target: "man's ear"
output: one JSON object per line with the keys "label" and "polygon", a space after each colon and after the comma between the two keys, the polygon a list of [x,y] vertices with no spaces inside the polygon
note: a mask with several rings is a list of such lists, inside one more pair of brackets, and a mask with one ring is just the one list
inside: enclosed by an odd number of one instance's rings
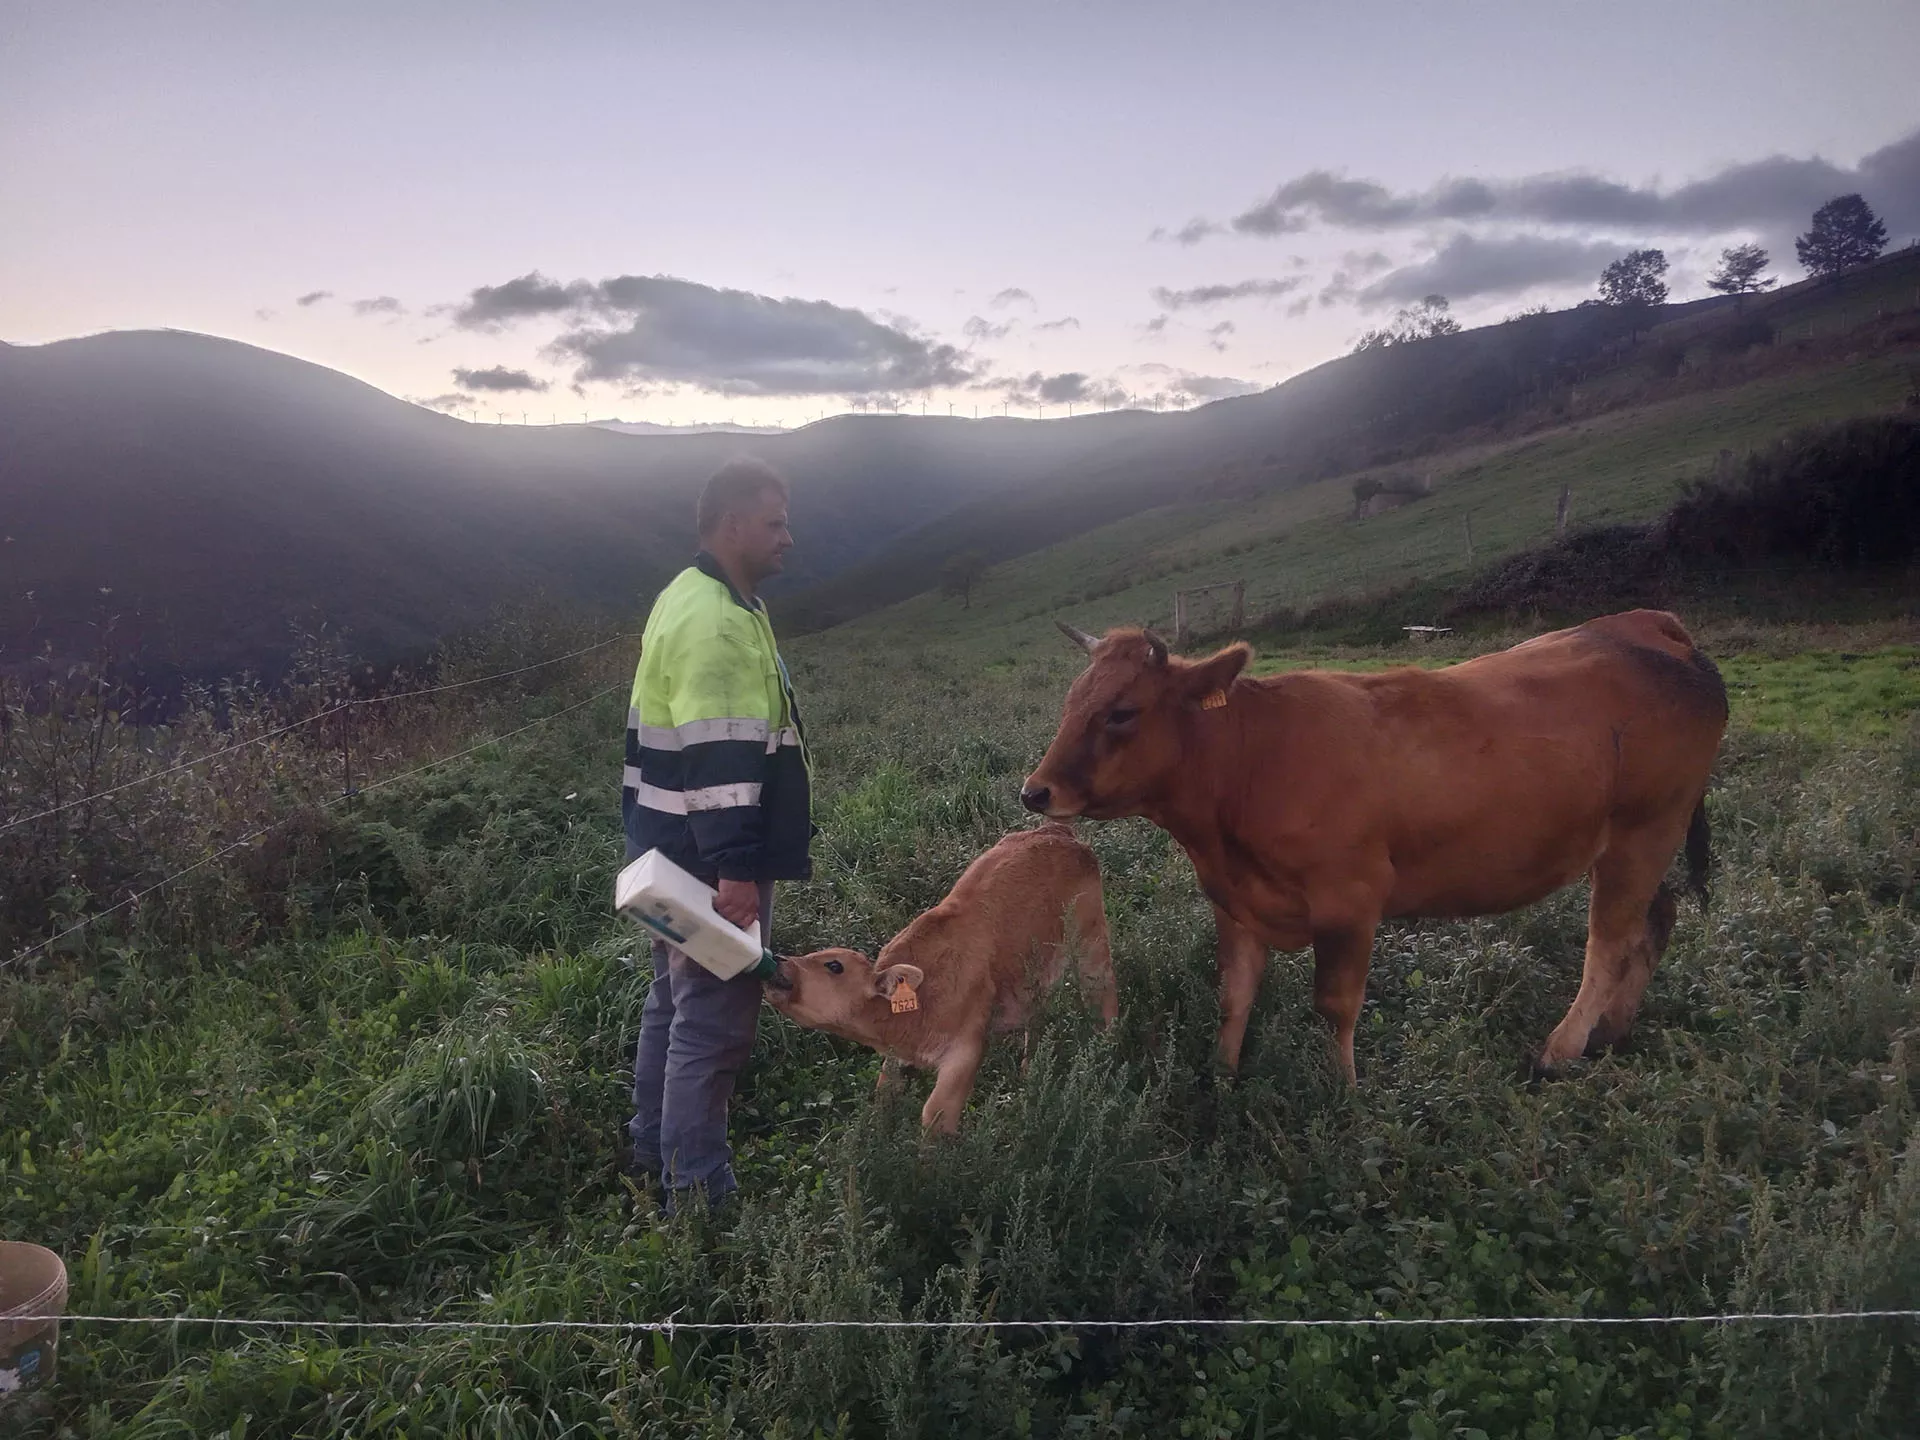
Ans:
{"label": "man's ear", "polygon": [[876,970],[874,981],[874,994],[882,998],[891,999],[895,990],[903,984],[911,988],[917,988],[924,980],[924,973],[918,966],[905,963],[898,963]]}
{"label": "man's ear", "polygon": [[1222,650],[1206,660],[1192,663],[1184,667],[1181,680],[1189,700],[1204,705],[1218,695],[1223,699],[1252,657],[1251,647],[1242,641]]}

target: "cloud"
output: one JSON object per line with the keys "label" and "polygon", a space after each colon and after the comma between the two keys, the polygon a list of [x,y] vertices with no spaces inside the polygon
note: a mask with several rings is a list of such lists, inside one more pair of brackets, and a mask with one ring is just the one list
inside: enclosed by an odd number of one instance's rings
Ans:
{"label": "cloud", "polygon": [[1445,177],[1424,190],[1395,191],[1377,182],[1317,168],[1280,183],[1265,199],[1234,216],[1226,226],[1196,221],[1173,238],[1194,241],[1227,229],[1250,236],[1278,236],[1316,228],[1385,231],[1445,222],[1502,223],[1533,227],[1618,228],[1638,234],[1717,235],[1746,229],[1781,235],[1806,224],[1814,209],[1837,194],[1859,191],[1899,236],[1920,227],[1920,130],[1915,131],[1845,167],[1820,158],[1778,155],[1729,165],[1704,177],[1674,186],[1624,183],[1590,171],[1573,170],[1499,179]]}
{"label": "cloud", "polygon": [[548,347],[549,355],[576,363],[575,382],[617,383],[629,387],[686,385],[729,396],[867,395],[911,392],[966,381],[975,369],[960,349],[933,339],[900,317],[879,317],[832,302],[773,297],[662,276],[621,275],[594,283],[578,280],[563,284],[534,271],[502,284],[475,288],[453,314],[456,326],[489,331],[526,318],[563,317],[569,325]]}
{"label": "cloud", "polygon": [[1157,227],[1149,235],[1149,241],[1169,241],[1190,246],[1212,235],[1225,233],[1225,227],[1215,222],[1197,217],[1175,231],[1169,231],[1162,227]]}
{"label": "cloud", "polygon": [[1183,373],[1178,379],[1177,390],[1203,401],[1229,398],[1255,393],[1264,388],[1256,382],[1230,377]]}
{"label": "cloud", "polygon": [[1156,302],[1168,310],[1210,305],[1247,298],[1271,299],[1285,295],[1299,288],[1305,281],[1297,276],[1284,279],[1250,279],[1230,284],[1209,284],[1178,291],[1158,286],[1149,293]]}
{"label": "cloud", "polygon": [[1008,287],[997,292],[988,302],[989,308],[1002,308],[1017,303],[1023,303],[1031,307],[1037,308],[1037,303],[1029,292],[1017,287]]}
{"label": "cloud", "polygon": [[324,290],[315,290],[299,296],[295,302],[298,307],[307,308],[333,297],[333,292]]}
{"label": "cloud", "polygon": [[483,286],[470,291],[467,302],[454,308],[454,323],[462,329],[494,329],[520,319],[560,314],[578,309],[593,299],[594,287],[581,280],[563,287],[535,271],[496,286]]}
{"label": "cloud", "polygon": [[1236,327],[1233,322],[1223,320],[1208,329],[1206,333],[1209,339],[1209,343],[1214,350],[1224,352],[1227,346],[1224,336],[1235,333]]}
{"label": "cloud", "polygon": [[1198,374],[1155,362],[1147,362],[1127,368],[1147,382],[1141,389],[1129,389],[1126,403],[1134,407],[1160,410],[1184,407],[1258,392],[1266,387],[1259,383],[1232,377]]}
{"label": "cloud", "polygon": [[1124,403],[1126,391],[1113,380],[1096,380],[1085,373],[1076,371],[1051,374],[1035,371],[1023,377],[982,382],[975,387],[998,392],[1012,405],[1023,408],[1069,405],[1105,406]]}
{"label": "cloud", "polygon": [[255,310],[256,319],[263,321],[272,321],[276,319],[278,312],[270,308],[262,307]]}
{"label": "cloud", "polygon": [[721,395],[754,396],[907,392],[956,383],[969,377],[973,370],[958,349],[833,302],[775,298],[737,290],[725,290],[664,276],[620,276],[596,286],[595,304],[607,319],[569,330],[555,342],[554,351],[579,360],[578,379],[690,384]]}
{"label": "cloud", "polygon": [[1170,317],[1166,314],[1162,314],[1143,323],[1140,328],[1146,336],[1158,336],[1164,333],[1168,325]]}
{"label": "cloud", "polygon": [[1066,316],[1058,319],[1037,323],[1032,327],[1038,331],[1052,331],[1081,328],[1081,322],[1074,316]]}
{"label": "cloud", "polygon": [[397,315],[405,312],[405,306],[395,297],[383,295],[375,298],[356,300],[351,305],[353,313],[358,316],[385,314]]}
{"label": "cloud", "polygon": [[434,397],[415,399],[413,403],[432,409],[447,411],[458,409],[471,408],[474,404],[474,396],[459,392],[451,392]]}
{"label": "cloud", "polygon": [[549,389],[549,382],[536,379],[527,370],[495,366],[484,370],[457,368],[452,371],[455,382],[466,389],[493,392],[539,392]]}
{"label": "cloud", "polygon": [[1537,286],[1596,281],[1601,268],[1631,247],[1621,243],[1583,240],[1564,236],[1525,234],[1488,238],[1462,230],[1448,237],[1439,249],[1425,259],[1394,269],[1372,284],[1356,291],[1350,285],[1335,295],[1331,286],[1321,294],[1321,304],[1351,298],[1364,309],[1407,303],[1437,292],[1456,302],[1482,296],[1510,296]]}
{"label": "cloud", "polygon": [[963,326],[963,332],[969,340],[976,343],[983,340],[998,340],[1003,338],[1015,328],[1016,322],[1011,320],[996,324],[976,315],[969,318]]}
{"label": "cloud", "polygon": [[1147,411],[1166,411],[1170,409],[1187,409],[1188,405],[1203,405],[1212,399],[1247,396],[1266,388],[1256,380],[1238,380],[1226,374],[1198,374],[1154,361],[1137,365],[1127,365],[1122,371],[1138,378],[1131,384],[1115,375],[1094,390],[1094,396],[1102,402]]}

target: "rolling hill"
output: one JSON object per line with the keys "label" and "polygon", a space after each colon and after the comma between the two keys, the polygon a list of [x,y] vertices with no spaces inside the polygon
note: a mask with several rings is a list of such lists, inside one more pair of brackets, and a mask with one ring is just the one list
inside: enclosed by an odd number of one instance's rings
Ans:
{"label": "rolling hill", "polygon": [[[331,624],[361,656],[395,658],[482,623],[493,606],[535,590],[626,622],[690,551],[692,499],[703,477],[732,454],[761,454],[793,477],[797,552],[776,594],[783,633],[827,628],[909,600],[886,623],[977,628],[1005,607],[957,619],[926,592],[947,556],[973,548],[997,566],[985,593],[1015,588],[1032,602],[1155,617],[1167,608],[1171,580],[1248,579],[1258,609],[1465,565],[1464,526],[1471,521],[1482,560],[1533,540],[1561,485],[1575,483],[1581,520],[1655,513],[1679,476],[1803,420],[1869,413],[1898,404],[1920,348],[1920,252],[1906,250],[1833,285],[1807,282],[1767,296],[1669,306],[1637,316],[1591,305],[1335,359],[1269,390],[1180,413],[1106,412],[1047,422],[892,415],[843,416],[780,434],[622,434],[598,426],[477,426],[403,402],[348,377],[274,352],[183,332],[117,332],[36,347],[0,346],[0,667],[40,652],[83,654],[103,614],[133,615],[148,661],[202,675],[273,666],[290,651],[294,625]],[[1356,478],[1432,487],[1428,499],[1368,521],[1363,540],[1343,524]]]}
{"label": "rolling hill", "polygon": [[[1462,585],[1510,556],[1553,539],[1559,495],[1569,490],[1575,527],[1648,521],[1668,510],[1688,482],[1805,427],[1860,416],[1912,412],[1920,386],[1920,257],[1908,253],[1838,287],[1799,287],[1745,308],[1738,319],[1766,318],[1778,342],[1716,353],[1716,327],[1731,317],[1706,309],[1674,315],[1614,362],[1594,364],[1578,381],[1564,380],[1502,416],[1404,442],[1380,439],[1381,463],[1314,476],[1252,474],[1251,483],[1196,486],[1195,497],[1077,528],[1046,545],[1008,553],[976,584],[969,609],[921,584],[905,599],[860,615],[808,643],[827,651],[873,645],[956,648],[989,665],[1018,655],[1058,617],[1093,631],[1124,622],[1171,626],[1175,589],[1243,582],[1249,620],[1418,586],[1429,593]],[[819,588],[818,594],[846,594],[863,575],[883,581],[933,557],[938,535],[950,549],[977,536],[1030,534],[1005,518],[1045,510],[1058,495],[982,499]],[[1356,487],[1410,479],[1429,489],[1410,503],[1356,519]],[[1313,464],[1309,427],[1294,430],[1293,464]],[[1223,404],[1244,408],[1280,403],[1282,390]],[[1460,349],[1445,342],[1423,342],[1408,351]],[[1201,625],[1217,630],[1225,614],[1202,614]],[[1448,340],[1499,334],[1505,325]]]}
{"label": "rolling hill", "polygon": [[136,615],[150,655],[200,674],[271,665],[289,649],[290,625],[326,620],[370,659],[412,652],[484,620],[492,605],[536,589],[625,619],[693,550],[692,501],[704,476],[735,453],[764,454],[795,480],[794,527],[804,539],[790,584],[822,579],[970,498],[1032,482],[1158,419],[1120,414],[1067,425],[845,415],[785,434],[627,435],[592,426],[524,427],[467,423],[402,401],[336,372],[254,347],[183,332],[118,332],[34,347],[0,346],[0,665],[50,646],[57,655],[84,652],[101,613]]}
{"label": "rolling hill", "polygon": [[[1904,367],[1920,354],[1920,249],[1907,249],[1832,283],[1808,281],[1738,302],[1725,297],[1657,308],[1636,317],[1598,305],[1537,314],[1416,343],[1339,357],[1269,390],[1171,417],[1124,449],[1095,456],[1047,484],[980,495],[795,598],[783,611],[790,629],[826,628],[922,593],[946,556],[971,548],[993,562],[1013,561],[1082,536],[1040,566],[1048,573],[1074,572],[1085,555],[1099,555],[1096,572],[1054,592],[1117,594],[1142,573],[1195,569],[1184,534],[1217,525],[1219,545],[1250,545],[1300,516],[1338,515],[1352,505],[1351,482],[1365,476],[1440,478],[1482,453],[1504,456],[1523,443],[1565,448],[1565,436],[1604,417],[1609,434],[1625,412],[1645,409],[1656,432],[1669,423],[1660,407],[1675,401],[1701,432],[1673,450],[1679,471],[1791,421],[1872,412],[1898,400],[1910,383]],[[1751,385],[1763,413],[1716,437],[1715,403],[1699,398]],[[1604,459],[1583,509],[1629,502],[1600,498],[1619,466]],[[1790,397],[1811,386],[1823,398],[1770,413],[1769,380]],[[1477,522],[1495,545],[1512,517],[1497,504]],[[1452,526],[1447,547],[1460,544],[1462,518],[1450,499],[1436,508]],[[1884,359],[1861,390],[1848,368],[1873,356]],[[1342,541],[1299,574],[1321,574],[1323,559],[1344,564]],[[1275,603],[1305,592],[1295,582],[1271,588]],[[1544,501],[1550,512],[1562,475]]]}

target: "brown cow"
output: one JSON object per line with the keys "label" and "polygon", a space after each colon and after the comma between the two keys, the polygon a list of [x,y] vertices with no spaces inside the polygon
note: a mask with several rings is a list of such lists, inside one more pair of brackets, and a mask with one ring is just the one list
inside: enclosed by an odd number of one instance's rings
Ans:
{"label": "brown cow", "polygon": [[1684,839],[1692,884],[1704,903],[1709,843],[1704,796],[1728,715],[1720,674],[1670,613],[1637,611],[1605,617],[1434,672],[1409,667],[1370,675],[1303,670],[1254,680],[1241,675],[1251,651],[1238,644],[1198,663],[1177,657],[1151,632],[1119,629],[1098,640],[1062,625],[1093,657],[1069,691],[1057,737],[1022,792],[1027,807],[1054,817],[1148,817],[1185,848],[1217,917],[1222,1062],[1235,1069],[1268,950],[1315,949],[1314,1007],[1333,1027],[1339,1065],[1354,1079],[1353,1040],[1376,928],[1384,917],[1465,917],[1510,912],[1589,874],[1592,881],[1582,987],[1536,1062],[1545,1070],[1625,1037],[1675,921],[1675,901],[1663,878]]}
{"label": "brown cow", "polygon": [[[1093,852],[1063,823],[1008,834],[972,863],[941,902],[915,919],[872,960],[850,949],[830,949],[781,961],[765,992],[775,1008],[798,1023],[867,1045],[885,1056],[881,1084],[894,1080],[898,1064],[937,1069],[938,1079],[922,1111],[923,1125],[952,1134],[980,1067],[990,1032],[1024,1028],[1039,992],[1060,980],[1067,960],[1065,915],[1071,910],[1080,944],[1079,973],[1093,990],[1104,1023],[1113,1021],[1117,1008],[1099,866]],[[898,1008],[903,984],[918,1007]]]}

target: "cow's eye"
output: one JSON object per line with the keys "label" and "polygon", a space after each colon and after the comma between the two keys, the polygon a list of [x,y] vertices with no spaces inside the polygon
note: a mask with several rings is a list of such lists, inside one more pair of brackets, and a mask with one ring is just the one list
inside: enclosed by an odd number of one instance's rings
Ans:
{"label": "cow's eye", "polygon": [[1138,707],[1115,707],[1107,713],[1105,722],[1109,728],[1122,729],[1136,721],[1140,713]]}
{"label": "cow's eye", "polygon": [[837,975],[843,973],[844,967],[843,963],[837,960],[829,960],[824,963],[824,967],[829,973]]}

